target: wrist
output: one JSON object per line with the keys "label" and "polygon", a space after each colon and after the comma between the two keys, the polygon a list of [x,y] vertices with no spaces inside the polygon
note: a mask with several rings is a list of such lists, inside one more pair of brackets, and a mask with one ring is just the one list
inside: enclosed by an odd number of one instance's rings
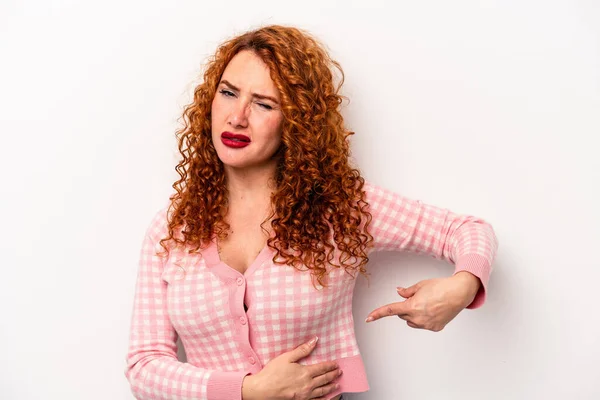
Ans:
{"label": "wrist", "polygon": [[257,378],[255,375],[246,375],[242,382],[242,400],[259,400],[265,398],[258,390],[260,386],[256,384]]}
{"label": "wrist", "polygon": [[471,273],[467,271],[460,271],[451,277],[460,282],[463,289],[465,299],[465,303],[469,304],[473,301],[481,286],[481,281],[478,277]]}

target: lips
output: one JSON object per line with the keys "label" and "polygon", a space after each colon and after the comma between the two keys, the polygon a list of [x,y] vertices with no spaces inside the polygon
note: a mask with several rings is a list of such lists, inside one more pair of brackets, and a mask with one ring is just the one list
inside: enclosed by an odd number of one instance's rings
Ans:
{"label": "lips", "polygon": [[245,135],[230,133],[232,132],[223,132],[221,135],[221,140],[224,145],[231,148],[241,148],[245,147],[249,145],[251,141],[249,137]]}

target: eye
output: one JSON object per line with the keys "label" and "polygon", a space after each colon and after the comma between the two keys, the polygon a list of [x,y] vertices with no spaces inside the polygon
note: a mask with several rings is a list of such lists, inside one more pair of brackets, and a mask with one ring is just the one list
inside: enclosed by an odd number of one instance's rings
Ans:
{"label": "eye", "polygon": [[260,107],[265,109],[268,110],[272,110],[273,108],[273,107],[267,104],[263,103],[257,103]]}
{"label": "eye", "polygon": [[218,92],[227,97],[234,97],[235,95],[234,93],[226,89],[222,89]]}

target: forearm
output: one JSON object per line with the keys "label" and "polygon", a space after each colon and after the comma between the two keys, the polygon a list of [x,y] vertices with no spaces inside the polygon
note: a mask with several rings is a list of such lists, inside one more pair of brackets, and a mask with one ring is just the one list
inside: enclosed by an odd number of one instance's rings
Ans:
{"label": "forearm", "polygon": [[242,382],[246,373],[242,372],[227,372],[198,368],[188,363],[183,363],[168,355],[149,355],[139,358],[137,362],[133,362],[135,357],[131,357],[126,373],[127,378],[130,383],[132,392],[137,400],[169,400],[185,398],[193,398],[199,400],[229,400],[242,399]]}

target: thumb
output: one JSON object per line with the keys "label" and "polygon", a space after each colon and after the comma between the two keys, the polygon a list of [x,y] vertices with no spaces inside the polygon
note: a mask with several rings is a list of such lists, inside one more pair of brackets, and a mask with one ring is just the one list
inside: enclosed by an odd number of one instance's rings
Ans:
{"label": "thumb", "polygon": [[397,290],[398,294],[403,297],[406,298],[412,297],[419,290],[421,286],[421,282],[418,283],[413,285],[407,288],[398,287]]}
{"label": "thumb", "polygon": [[303,358],[307,357],[314,349],[318,340],[318,336],[314,336],[311,340],[307,342],[302,344],[293,350],[287,353],[289,354],[288,361],[294,363],[298,361]]}

